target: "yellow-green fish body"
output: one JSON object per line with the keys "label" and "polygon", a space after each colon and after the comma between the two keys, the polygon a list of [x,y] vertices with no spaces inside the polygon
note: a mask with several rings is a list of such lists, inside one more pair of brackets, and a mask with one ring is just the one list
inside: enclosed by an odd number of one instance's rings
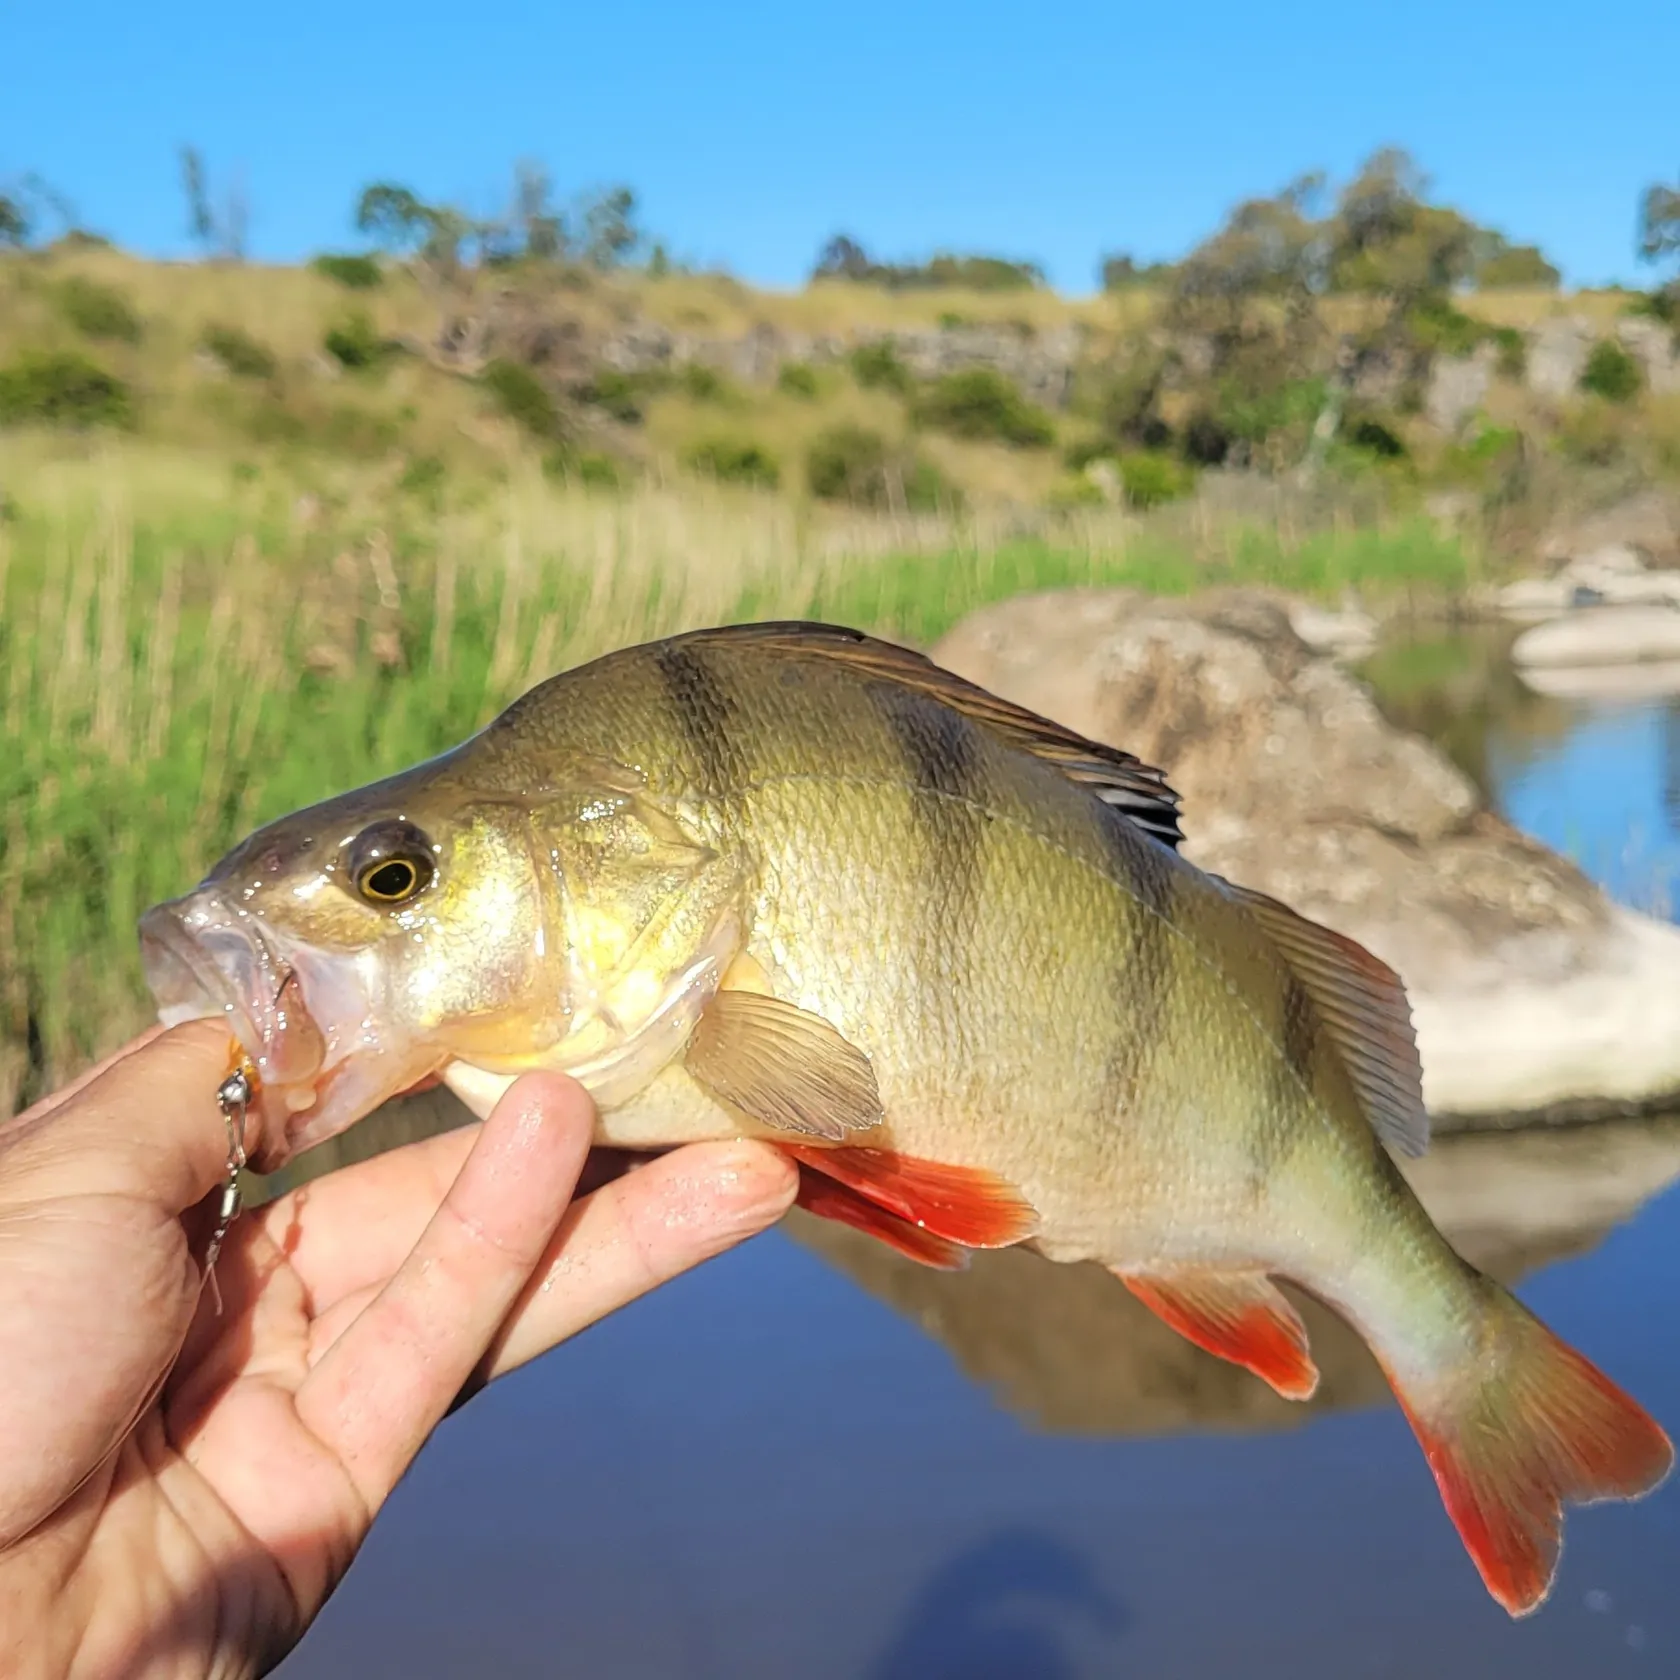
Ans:
{"label": "yellow-green fish body", "polygon": [[749,626],[630,649],[549,681],[443,760],[271,826],[229,856],[198,893],[147,918],[154,986],[177,1013],[228,1006],[270,1083],[284,1091],[293,1141],[310,1141],[437,1068],[480,1111],[509,1077],[530,1066],[565,1067],[596,1091],[602,1140],[640,1148],[742,1134],[775,1138],[803,1162],[812,1206],[940,1264],[960,1246],[1029,1240],[1051,1259],[1101,1261],[1177,1329],[1298,1396],[1316,1382],[1299,1319],[1270,1279],[1290,1279],[1341,1310],[1372,1342],[1419,1431],[1448,1505],[1490,1588],[1513,1611],[1540,1601],[1555,1566],[1561,1500],[1637,1493],[1662,1478],[1672,1455],[1657,1425],[1444,1242],[1394,1166],[1388,1148],[1420,1149],[1426,1129],[1408,1012],[1396,977],[1353,943],[1197,869],[1177,854],[1175,800],[1154,771],[976,690],[904,651],[821,626]]}

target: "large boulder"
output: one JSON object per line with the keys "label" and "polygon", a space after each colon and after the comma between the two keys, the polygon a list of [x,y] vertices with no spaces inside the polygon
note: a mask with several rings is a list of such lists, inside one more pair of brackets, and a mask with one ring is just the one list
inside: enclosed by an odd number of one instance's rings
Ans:
{"label": "large boulder", "polygon": [[931,650],[939,663],[1009,698],[1161,766],[1184,798],[1185,854],[1198,865],[1272,894],[1369,946],[1406,979],[1418,1029],[1428,1104],[1442,1126],[1623,1113],[1661,1105],[1680,1095],[1680,930],[1613,906],[1578,870],[1491,813],[1471,782],[1426,740],[1391,727],[1361,684],[1301,640],[1283,601],[1248,591],[1173,602],[1130,591],[1086,590],[1018,598],[972,614]]}

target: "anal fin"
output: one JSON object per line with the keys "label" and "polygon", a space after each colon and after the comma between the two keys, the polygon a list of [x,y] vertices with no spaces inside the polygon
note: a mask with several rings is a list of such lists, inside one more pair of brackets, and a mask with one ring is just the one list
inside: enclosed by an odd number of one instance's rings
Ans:
{"label": "anal fin", "polygon": [[915,1227],[965,1248],[1002,1248],[1031,1237],[1038,1229],[1038,1216],[1013,1185],[991,1172],[913,1158],[888,1150],[852,1146],[829,1148],[783,1145],[791,1156]]}
{"label": "anal fin", "polygon": [[1306,1329],[1294,1308],[1263,1272],[1185,1271],[1158,1275],[1115,1273],[1131,1292],[1166,1324],[1202,1349],[1248,1369],[1287,1399],[1306,1400],[1315,1392],[1320,1375],[1309,1353]]}
{"label": "anal fin", "polygon": [[878,1239],[901,1254],[927,1267],[950,1271],[964,1270],[969,1262],[969,1251],[909,1222],[814,1169],[801,1164],[796,1205],[817,1216],[839,1223]]}

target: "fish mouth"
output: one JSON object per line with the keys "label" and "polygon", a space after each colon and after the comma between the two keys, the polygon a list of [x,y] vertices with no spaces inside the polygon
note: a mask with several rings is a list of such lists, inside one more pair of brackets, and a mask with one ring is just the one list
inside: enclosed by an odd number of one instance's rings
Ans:
{"label": "fish mouth", "polygon": [[422,1080],[438,1066],[438,1057],[401,1051],[376,1029],[376,1018],[350,957],[282,941],[256,917],[207,889],[148,910],[139,926],[143,969],[164,1026],[208,1018],[222,1018],[255,1070],[262,1139],[251,1154],[254,1168],[270,1172],[300,1151],[343,1131],[391,1096]]}

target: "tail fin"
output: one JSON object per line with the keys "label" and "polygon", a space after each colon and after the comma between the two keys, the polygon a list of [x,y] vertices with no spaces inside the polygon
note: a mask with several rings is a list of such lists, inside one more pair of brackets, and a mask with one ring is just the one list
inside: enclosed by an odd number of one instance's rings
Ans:
{"label": "tail fin", "polygon": [[1584,1357],[1561,1341],[1502,1288],[1484,1280],[1488,1295],[1481,1353],[1471,1369],[1408,1390],[1396,1381],[1396,1393],[1429,1461],[1445,1506],[1492,1596],[1514,1617],[1530,1613],[1545,1600],[1556,1572],[1564,1504],[1636,1498],[1659,1485],[1673,1465],[1673,1449],[1663,1428]]}

